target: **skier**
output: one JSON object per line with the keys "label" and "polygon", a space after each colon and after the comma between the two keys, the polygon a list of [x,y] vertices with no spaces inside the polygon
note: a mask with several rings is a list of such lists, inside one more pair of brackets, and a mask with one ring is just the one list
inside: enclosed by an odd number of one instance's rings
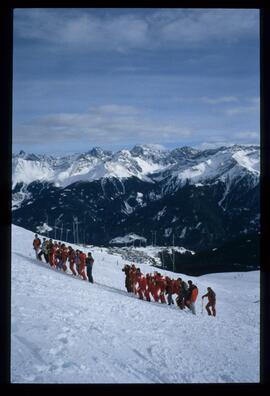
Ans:
{"label": "skier", "polygon": [[155,302],[158,302],[159,297],[158,296],[158,287],[155,275],[150,275],[148,283],[148,287],[151,294]]}
{"label": "skier", "polygon": [[76,269],[79,276],[79,270],[80,262],[79,253],[80,253],[78,249],[76,251],[74,260],[76,265]]}
{"label": "skier", "polygon": [[48,259],[47,248],[48,242],[45,237],[44,239],[43,237],[43,241],[42,243],[40,252],[38,253],[38,257],[42,262],[42,255],[44,256],[46,263],[48,263]]}
{"label": "skier", "polygon": [[61,270],[62,266],[61,258],[61,254],[62,250],[60,244],[55,241],[54,245],[55,249],[55,265],[57,270]]}
{"label": "skier", "polygon": [[168,298],[168,305],[174,304],[173,297],[172,299],[173,289],[173,283],[174,283],[173,279],[172,279],[167,276],[166,277],[166,294],[168,295],[167,300]]}
{"label": "skier", "polygon": [[144,294],[147,301],[149,302],[151,301],[150,296],[150,292],[149,283],[150,275],[148,274],[146,274],[145,281],[145,289]]}
{"label": "skier", "polygon": [[93,283],[92,269],[93,267],[94,260],[92,256],[91,252],[89,252],[87,257],[85,261],[86,262],[87,274],[88,279],[90,283]]}
{"label": "skier", "polygon": [[139,296],[139,299],[143,299],[144,294],[146,287],[146,280],[142,273],[141,274],[140,268],[137,268],[136,273],[136,285],[138,282],[138,288],[136,290]]}
{"label": "skier", "polygon": [[132,264],[130,270],[130,277],[131,291],[136,294],[136,282],[137,284],[136,268],[134,264]]}
{"label": "skier", "polygon": [[60,252],[61,258],[61,268],[62,268],[65,273],[67,269],[67,267],[66,263],[68,256],[68,251],[64,243],[63,245],[62,243]]}
{"label": "skier", "polygon": [[127,290],[127,292],[131,292],[132,291],[130,281],[130,267],[131,269],[130,265],[126,264],[125,265],[122,269],[122,270],[125,274],[126,275],[125,282],[125,286]]}
{"label": "skier", "polygon": [[56,251],[56,244],[54,243],[53,242],[51,238],[49,241],[49,264],[50,264],[52,268],[56,268],[56,257],[55,259]]}
{"label": "skier", "polygon": [[72,273],[72,275],[76,276],[77,274],[74,268],[75,260],[75,251],[73,250],[71,246],[69,246],[68,256],[69,260],[69,266]]}
{"label": "skier", "polygon": [[180,292],[180,285],[177,279],[175,280],[176,279],[172,279],[172,294],[176,294],[178,296]]}
{"label": "skier", "polygon": [[36,258],[39,260],[41,260],[41,259],[38,255],[40,249],[41,243],[41,241],[37,234],[35,234],[35,237],[33,241],[33,249],[34,249],[36,254]]}
{"label": "skier", "polygon": [[160,292],[159,294],[159,298],[161,303],[166,303],[165,297],[166,285],[166,281],[164,277],[159,273],[157,275],[157,284]]}
{"label": "skier", "polygon": [[[214,291],[209,287],[207,287],[208,292],[206,294],[202,296],[202,301],[204,297],[208,297],[208,302],[205,308],[207,311],[209,316],[214,315],[212,316],[216,316],[216,311],[215,307],[216,303],[216,295]],[[212,314],[210,308],[210,306],[212,309]]]}
{"label": "skier", "polygon": [[196,285],[195,286],[191,280],[188,280],[189,287],[185,299],[185,304],[191,311],[194,315],[196,314],[195,307],[195,302],[197,298],[198,294],[198,289]]}
{"label": "skier", "polygon": [[82,280],[87,280],[87,278],[85,272],[85,268],[86,254],[81,251],[79,253],[80,264],[79,265],[79,272],[80,276],[84,279]]}
{"label": "skier", "polygon": [[178,295],[176,299],[176,302],[177,304],[181,310],[184,309],[185,305],[185,300],[187,296],[188,291],[188,287],[187,283],[182,280],[182,278],[178,278],[176,282],[178,287],[177,286]]}

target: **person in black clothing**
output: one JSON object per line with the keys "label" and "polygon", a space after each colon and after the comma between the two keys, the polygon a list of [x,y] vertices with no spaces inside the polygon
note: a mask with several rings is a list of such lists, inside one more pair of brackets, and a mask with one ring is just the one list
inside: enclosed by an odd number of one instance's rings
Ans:
{"label": "person in black clothing", "polygon": [[125,281],[125,286],[127,290],[127,292],[132,292],[131,284],[130,279],[130,265],[126,264],[122,269],[123,273],[124,271],[126,276]]}
{"label": "person in black clothing", "polygon": [[91,252],[89,252],[85,262],[86,262],[87,274],[88,279],[90,283],[93,283],[92,269],[93,267],[94,260],[92,256]]}
{"label": "person in black clothing", "polygon": [[41,250],[38,254],[38,257],[41,261],[42,259],[42,254],[44,257],[47,264],[49,262],[48,251],[48,242],[45,237],[44,239],[43,237],[43,241],[41,246]]}
{"label": "person in black clothing", "polygon": [[185,305],[185,300],[187,299],[188,293],[188,286],[186,282],[181,279],[183,278],[179,278],[177,279],[179,286],[179,290],[177,298],[176,297],[176,302],[178,306],[181,310],[184,309]]}
{"label": "person in black clothing", "polygon": [[41,260],[41,259],[38,255],[38,254],[40,250],[41,245],[41,241],[37,234],[35,234],[35,239],[33,241],[33,247],[35,251],[36,257],[37,259]]}

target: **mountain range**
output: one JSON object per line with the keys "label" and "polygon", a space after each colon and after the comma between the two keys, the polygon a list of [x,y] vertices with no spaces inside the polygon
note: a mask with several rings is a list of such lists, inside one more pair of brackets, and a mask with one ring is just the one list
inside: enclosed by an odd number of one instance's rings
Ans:
{"label": "mountain range", "polygon": [[40,227],[44,226],[48,236],[73,242],[88,243],[105,246],[130,234],[134,234],[146,244],[183,246],[198,252],[221,247],[231,241],[256,235],[260,232],[260,155],[259,146],[232,145],[213,149],[201,150],[189,147],[184,147],[168,150],[156,145],[143,145],[114,152],[95,147],[84,153],[61,156],[28,154],[22,151],[13,155],[12,190],[13,223],[35,231]]}

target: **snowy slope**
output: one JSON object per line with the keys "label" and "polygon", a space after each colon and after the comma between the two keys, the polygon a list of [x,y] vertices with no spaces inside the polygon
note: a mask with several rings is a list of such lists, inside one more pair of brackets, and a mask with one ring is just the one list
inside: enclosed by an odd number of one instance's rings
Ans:
{"label": "snowy slope", "polygon": [[29,184],[34,181],[45,181],[53,183],[57,186],[65,187],[77,181],[89,181],[98,180],[102,178],[115,177],[120,179],[135,176],[143,180],[148,180],[147,174],[155,171],[164,169],[168,163],[163,161],[166,156],[160,149],[155,148],[155,145],[139,146],[140,150],[136,146],[131,151],[123,149],[115,153],[108,152],[99,148],[94,148],[85,154],[73,155],[66,157],[59,157],[28,155],[23,152],[13,156],[12,167],[12,174],[13,188],[19,183]]}
{"label": "snowy slope", "polygon": [[[166,181],[166,189],[176,186],[189,180],[190,184],[194,184],[200,186],[201,184],[214,183],[221,181],[227,185],[228,191],[233,181],[241,179],[248,173],[252,176],[252,181],[253,187],[259,183],[260,169],[260,157],[258,149],[251,147],[231,146],[233,147],[224,148],[207,154],[207,152],[201,152],[192,163],[185,163],[187,164],[178,163],[172,166],[169,174]],[[166,170],[164,174],[168,174]]]}
{"label": "snowy slope", "polygon": [[[34,257],[32,246],[33,233],[13,225],[12,232],[12,319],[11,378],[13,383],[192,383],[231,382],[259,382],[259,272],[212,274],[199,277],[188,277],[197,284],[199,291],[196,317],[187,311],[181,311],[174,307],[152,302],[141,301],[135,296],[127,295],[124,286],[124,275],[121,269],[124,263],[120,256],[107,254],[106,249],[91,248],[95,260],[93,274],[95,283],[91,284],[49,268],[47,264],[38,262]],[[217,317],[213,318],[201,313],[201,297],[206,291],[206,286],[210,286],[217,292]],[[154,268],[140,264],[142,272],[152,272]],[[183,274],[183,280],[189,279]]]}

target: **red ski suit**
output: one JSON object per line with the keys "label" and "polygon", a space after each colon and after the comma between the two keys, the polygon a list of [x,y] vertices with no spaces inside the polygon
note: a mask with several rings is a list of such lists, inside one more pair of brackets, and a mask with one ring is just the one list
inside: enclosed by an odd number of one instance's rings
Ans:
{"label": "red ski suit", "polygon": [[49,262],[51,266],[51,267],[55,267],[56,265],[56,255],[57,247],[54,245],[52,245],[50,250],[49,257]]}
{"label": "red ski suit", "polygon": [[138,285],[137,291],[140,299],[143,299],[144,296],[147,301],[152,301],[150,300],[149,287],[149,279],[147,279],[142,273],[141,275],[137,277]]}
{"label": "red ski suit", "polygon": [[73,250],[72,249],[69,253],[69,264],[70,262],[69,266],[72,273],[72,274],[76,276],[77,274],[74,268],[75,260],[75,251]]}
{"label": "red ski suit", "polygon": [[159,298],[161,303],[166,303],[165,296],[166,286],[166,282],[165,278],[164,278],[160,276],[159,277],[158,275],[157,280],[158,287],[160,291]]}
{"label": "red ski suit", "polygon": [[80,253],[79,256],[80,261],[79,268],[79,273],[82,277],[84,280],[88,280],[87,279],[85,272],[85,266],[86,254],[84,253]]}
{"label": "red ski suit", "polygon": [[[201,298],[208,297],[208,302],[205,308],[207,309],[208,315],[211,315],[216,316],[216,297],[215,293],[212,289],[209,291]],[[212,308],[212,314],[210,309],[210,308]]]}
{"label": "red ski suit", "polygon": [[169,294],[173,294],[173,287],[174,281],[168,277],[166,279],[166,292]]}
{"label": "red ski suit", "polygon": [[148,288],[155,302],[156,301],[157,303],[158,299],[158,291],[159,291],[156,280],[155,281],[155,277],[150,277],[148,283]]}
{"label": "red ski suit", "polygon": [[40,248],[41,244],[41,240],[39,238],[35,238],[33,242],[33,247],[35,251],[36,255],[36,258],[40,260],[41,260],[41,256],[40,258],[38,255]]}
{"label": "red ski suit", "polygon": [[132,293],[133,291],[136,295],[136,289],[137,277],[136,270],[131,269],[130,272],[130,281]]}
{"label": "red ski suit", "polygon": [[33,246],[36,251],[40,248],[41,244],[41,240],[39,238],[35,238],[33,242]]}
{"label": "red ski suit", "polygon": [[138,285],[137,292],[139,296],[140,299],[143,299],[143,295],[144,296],[147,284],[146,279],[143,274],[139,274],[141,275],[137,275],[137,281]]}
{"label": "red ski suit", "polygon": [[177,294],[177,296],[180,292],[180,285],[178,281],[176,280],[172,280],[172,294]]}
{"label": "red ski suit", "polygon": [[68,256],[68,251],[65,247],[63,250],[62,248],[61,255],[62,267],[65,272],[67,269],[66,263]]}

